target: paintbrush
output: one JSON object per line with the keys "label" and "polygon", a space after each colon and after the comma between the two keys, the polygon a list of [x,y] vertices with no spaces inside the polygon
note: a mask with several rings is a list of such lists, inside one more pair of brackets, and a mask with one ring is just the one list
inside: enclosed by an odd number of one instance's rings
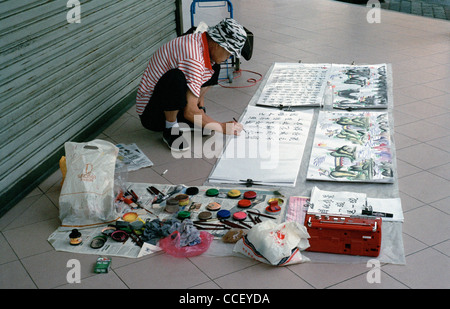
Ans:
{"label": "paintbrush", "polygon": [[[235,122],[239,122],[236,120],[237,119],[233,117],[233,119]],[[242,130],[246,133],[248,132],[243,128]]]}

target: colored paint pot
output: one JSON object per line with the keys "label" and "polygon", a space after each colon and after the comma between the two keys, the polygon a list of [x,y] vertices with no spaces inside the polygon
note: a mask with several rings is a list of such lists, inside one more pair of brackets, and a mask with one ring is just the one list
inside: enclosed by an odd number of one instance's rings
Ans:
{"label": "colored paint pot", "polygon": [[206,207],[208,210],[215,211],[219,210],[221,207],[222,206],[218,203],[216,202],[213,202],[209,203]]}
{"label": "colored paint pot", "polygon": [[252,204],[250,200],[246,199],[241,199],[238,203],[238,207],[243,208],[247,208],[251,206]]}
{"label": "colored paint pot", "polygon": [[102,234],[107,235],[105,236],[110,236],[112,233],[113,232],[116,230],[116,227],[108,226],[109,227],[104,227],[106,228],[102,229]]}
{"label": "colored paint pot", "polygon": [[98,235],[93,238],[90,244],[90,247],[94,249],[98,249],[102,247],[103,247],[107,240],[107,237],[103,235]]}
{"label": "colored paint pot", "polygon": [[267,213],[273,214],[277,214],[281,212],[281,208],[278,204],[278,201],[275,200],[269,203],[271,204],[265,209]]}
{"label": "colored paint pot", "polygon": [[195,195],[199,193],[199,189],[196,187],[191,187],[187,188],[185,192],[187,193],[185,194],[191,195]]}
{"label": "colored paint pot", "polygon": [[241,194],[241,192],[239,190],[233,189],[229,191],[228,190],[227,196],[231,198],[238,198]]}
{"label": "colored paint pot", "polygon": [[128,233],[127,233],[124,231],[120,230],[116,230],[111,234],[111,238],[116,241],[119,242],[123,242],[127,240],[128,238]]}
{"label": "colored paint pot", "polygon": [[219,219],[226,219],[230,217],[231,215],[230,211],[226,210],[220,210],[219,212],[218,210],[217,217]]}
{"label": "colored paint pot", "polygon": [[174,198],[168,198],[166,202],[165,211],[169,213],[175,213],[179,211],[179,203],[178,199]]}
{"label": "colored paint pot", "polygon": [[180,194],[176,196],[175,199],[177,199],[179,203],[179,206],[185,206],[189,204],[190,200],[189,201],[189,196],[186,194]]}
{"label": "colored paint pot", "polygon": [[123,220],[127,222],[132,222],[137,220],[138,216],[138,214],[134,212],[127,212],[129,213],[125,213],[122,217]]}
{"label": "colored paint pot", "polygon": [[246,191],[244,194],[244,198],[247,199],[252,200],[250,199],[255,199],[257,195],[255,191]]}
{"label": "colored paint pot", "polygon": [[212,213],[208,211],[204,211],[198,214],[198,219],[201,220],[207,220],[211,218],[212,218]]}
{"label": "colored paint pot", "polygon": [[268,200],[268,202],[269,204],[274,201],[277,201],[278,205],[282,205],[284,202],[284,200],[280,198],[272,198]]}
{"label": "colored paint pot", "polygon": [[219,190],[214,188],[211,188],[207,190],[205,194],[208,196],[213,197],[218,195],[219,194]]}
{"label": "colored paint pot", "polygon": [[247,214],[245,212],[241,211],[237,212],[236,211],[233,215],[233,219],[239,221],[243,221],[247,218]]}
{"label": "colored paint pot", "polygon": [[181,211],[179,212],[178,212],[177,216],[178,218],[183,220],[184,219],[190,218],[191,213],[188,211]]}

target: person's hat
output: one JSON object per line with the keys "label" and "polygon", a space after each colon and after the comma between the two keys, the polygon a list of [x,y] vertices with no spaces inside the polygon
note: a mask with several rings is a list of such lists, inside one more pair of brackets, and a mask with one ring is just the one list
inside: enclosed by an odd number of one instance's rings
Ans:
{"label": "person's hat", "polygon": [[236,57],[240,58],[242,49],[246,41],[247,36],[245,29],[233,19],[229,18],[226,18],[216,25],[208,28],[207,32],[211,38],[213,40],[230,53]]}

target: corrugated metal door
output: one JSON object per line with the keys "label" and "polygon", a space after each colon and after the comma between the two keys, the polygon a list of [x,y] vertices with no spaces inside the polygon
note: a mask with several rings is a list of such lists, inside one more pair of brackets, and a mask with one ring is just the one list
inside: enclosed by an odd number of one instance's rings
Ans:
{"label": "corrugated metal door", "polygon": [[0,92],[1,96],[0,119],[0,189],[1,195],[0,216],[13,205],[8,205],[38,183],[49,169],[53,168],[61,155],[64,143],[69,140],[73,141],[94,132],[104,122],[131,106],[138,84],[150,56],[160,45],[177,36],[176,1],[160,0],[90,0],[82,1],[64,0],[48,1],[10,0],[0,2]]}

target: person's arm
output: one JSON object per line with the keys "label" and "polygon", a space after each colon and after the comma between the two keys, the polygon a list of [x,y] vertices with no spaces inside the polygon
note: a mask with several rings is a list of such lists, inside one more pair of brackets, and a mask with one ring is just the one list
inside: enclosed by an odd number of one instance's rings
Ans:
{"label": "person's arm", "polygon": [[221,122],[217,121],[204,112],[202,109],[199,109],[199,106],[205,106],[203,105],[199,105],[204,103],[204,97],[202,99],[195,96],[189,88],[186,96],[187,100],[187,104],[184,110],[184,117],[189,121],[196,124],[194,121],[196,115],[201,116],[201,124],[202,128],[208,127],[207,129],[213,130],[227,134],[239,135],[242,130],[242,125],[239,123],[234,121],[226,122]]}

